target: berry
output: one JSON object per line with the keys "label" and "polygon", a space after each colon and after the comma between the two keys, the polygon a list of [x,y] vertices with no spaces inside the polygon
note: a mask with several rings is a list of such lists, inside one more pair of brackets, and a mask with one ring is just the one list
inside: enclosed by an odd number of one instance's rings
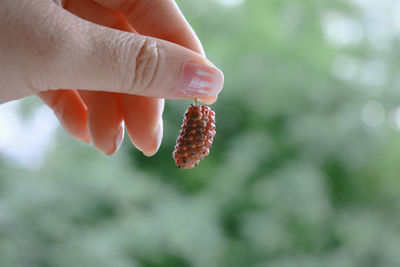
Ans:
{"label": "berry", "polygon": [[173,157],[178,167],[188,169],[195,167],[204,157],[208,155],[212,145],[213,139],[216,133],[215,128],[215,113],[208,106],[200,105],[191,105],[186,112],[176,145],[173,153]]}

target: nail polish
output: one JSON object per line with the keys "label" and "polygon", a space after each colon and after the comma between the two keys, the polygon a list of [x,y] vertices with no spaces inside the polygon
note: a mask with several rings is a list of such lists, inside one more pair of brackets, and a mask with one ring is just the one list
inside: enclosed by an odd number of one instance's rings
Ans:
{"label": "nail polish", "polygon": [[221,90],[223,86],[224,81],[224,77],[222,71],[214,67],[205,65],[188,62],[184,65],[179,83],[178,84],[177,91],[186,95],[196,96],[201,97],[207,97],[212,96],[218,94]]}

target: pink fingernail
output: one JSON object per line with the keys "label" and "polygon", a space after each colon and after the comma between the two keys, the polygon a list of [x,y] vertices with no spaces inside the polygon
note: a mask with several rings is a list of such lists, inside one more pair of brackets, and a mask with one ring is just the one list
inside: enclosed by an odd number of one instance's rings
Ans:
{"label": "pink fingernail", "polygon": [[194,96],[203,97],[207,97],[215,95],[219,93],[222,89],[224,82],[224,76],[222,72],[218,69],[210,66],[188,62],[184,66],[182,71],[181,78],[178,84],[177,91],[184,94]]}
{"label": "pink fingernail", "polygon": [[156,129],[155,134],[156,132],[154,146],[149,149],[151,150],[146,151],[142,151],[143,154],[148,157],[153,156],[158,150],[160,146],[162,140],[163,132],[163,122],[164,121],[160,120]]}
{"label": "pink fingernail", "polygon": [[124,135],[124,129],[122,126],[121,129],[119,133],[118,134],[115,139],[115,143],[116,151],[118,150],[122,143]]}
{"label": "pink fingernail", "polygon": [[110,155],[116,152],[120,147],[122,143],[124,136],[124,128],[122,125],[118,133],[115,137],[114,142],[114,148],[109,153],[105,153]]}

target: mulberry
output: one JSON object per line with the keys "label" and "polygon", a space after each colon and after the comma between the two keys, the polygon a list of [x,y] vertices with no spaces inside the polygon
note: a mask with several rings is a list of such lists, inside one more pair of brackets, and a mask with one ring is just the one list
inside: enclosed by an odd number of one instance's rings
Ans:
{"label": "mulberry", "polygon": [[188,169],[195,167],[204,157],[208,155],[212,145],[213,139],[216,133],[215,128],[215,113],[208,106],[200,105],[191,105],[186,112],[176,145],[173,153],[173,157],[178,167]]}

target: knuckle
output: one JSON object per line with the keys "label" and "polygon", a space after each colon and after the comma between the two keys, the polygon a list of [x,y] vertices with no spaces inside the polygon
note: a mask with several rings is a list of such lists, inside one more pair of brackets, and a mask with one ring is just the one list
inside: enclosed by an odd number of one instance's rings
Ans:
{"label": "knuckle", "polygon": [[93,58],[101,61],[96,64],[100,66],[97,70],[96,78],[102,79],[98,82],[106,87],[111,88],[118,86],[116,89],[120,90],[124,93],[133,94],[139,94],[143,93],[152,86],[158,69],[159,61],[159,48],[156,41],[148,38],[143,38],[128,32],[115,32],[114,35],[108,33],[106,38],[97,38],[101,40],[108,40],[107,42],[101,41],[98,43],[94,44],[94,49],[92,49],[97,56],[93,55]]}
{"label": "knuckle", "polygon": [[135,62],[133,79],[130,87],[131,89],[135,88],[140,92],[145,91],[152,87],[152,85],[155,81],[159,67],[160,63],[160,53],[158,45],[155,39],[148,38],[142,38],[137,45],[136,50]]}

